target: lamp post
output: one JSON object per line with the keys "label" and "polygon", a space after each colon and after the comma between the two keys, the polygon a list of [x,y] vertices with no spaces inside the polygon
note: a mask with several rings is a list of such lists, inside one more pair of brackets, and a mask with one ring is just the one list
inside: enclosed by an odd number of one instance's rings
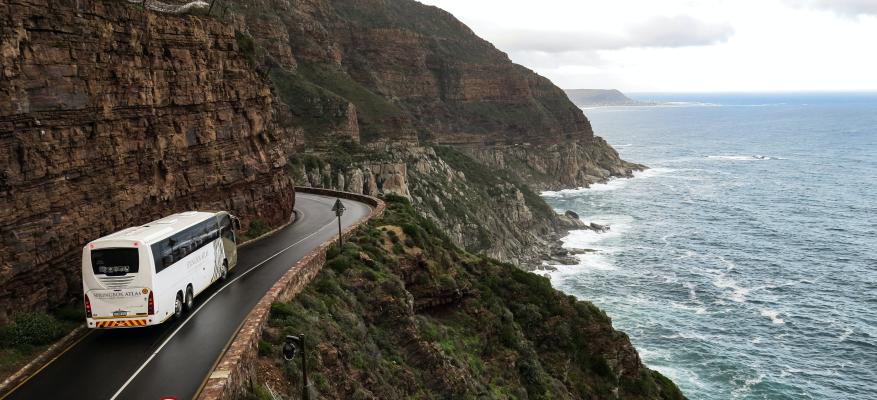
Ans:
{"label": "lamp post", "polygon": [[298,353],[298,348],[301,347],[302,359],[302,381],[303,379],[302,396],[302,400],[310,400],[310,393],[307,372],[305,345],[305,336],[301,334],[297,336],[288,335],[281,349],[283,358],[288,362],[292,361]]}
{"label": "lamp post", "polygon": [[346,209],[346,208],[343,204],[340,199],[336,199],[336,201],[332,208],[332,210],[336,215],[338,219],[339,237],[339,251],[342,250],[343,246],[342,230],[341,221],[341,217]]}

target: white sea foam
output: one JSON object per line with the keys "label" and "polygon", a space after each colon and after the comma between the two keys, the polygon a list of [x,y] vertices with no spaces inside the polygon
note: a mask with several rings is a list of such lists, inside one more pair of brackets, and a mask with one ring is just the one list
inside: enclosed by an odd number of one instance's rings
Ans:
{"label": "white sea foam", "polygon": [[[648,362],[650,368],[656,370],[676,383],[685,381],[699,388],[704,388],[705,384],[700,380],[697,374],[694,370],[690,369],[677,368],[660,365],[653,365],[649,363],[647,357],[642,358]],[[639,353],[643,353],[641,349]]]}
{"label": "white sea foam", "polygon": [[838,341],[844,341],[850,337],[854,332],[851,328],[847,327],[845,327],[843,332],[838,336]]}
{"label": "white sea foam", "polygon": [[574,265],[551,265],[554,271],[547,271],[547,276],[551,279],[553,284],[559,284],[561,279],[578,276],[588,272],[601,271],[610,271],[616,269],[615,265],[606,253],[598,251],[590,253],[582,254],[574,256],[578,259],[578,263]]}
{"label": "white sea foam", "polygon": [[[611,227],[608,231],[601,233],[591,230],[578,230],[570,231],[567,236],[563,237],[561,240],[564,248],[571,249],[592,249],[594,244],[618,237],[625,231],[629,222],[624,220],[625,215],[612,218],[604,216],[601,218],[593,218],[586,220]],[[633,218],[627,217],[631,220]]]}
{"label": "white sea foam", "polygon": [[740,286],[737,281],[723,273],[718,275],[712,282],[715,287],[722,289],[730,289],[730,293],[728,299],[738,303],[746,302],[746,296],[750,291],[750,289]]}
{"label": "white sea foam", "polygon": [[770,318],[773,323],[779,325],[785,324],[785,321],[781,318],[779,318],[779,312],[774,310],[766,309],[762,309],[761,308],[760,313],[761,316]]}
{"label": "white sea foam", "polygon": [[687,282],[683,284],[689,291],[689,300],[693,302],[699,302],[699,300],[697,296],[695,288],[697,286],[693,283],[691,282]]}
{"label": "white sea foam", "polygon": [[703,158],[718,160],[733,161],[756,161],[779,160],[784,160],[787,158],[769,156],[759,155],[708,155]]}
{"label": "white sea foam", "polygon": [[708,342],[718,339],[712,335],[705,335],[697,332],[689,331],[680,331],[669,335],[663,335],[662,337],[666,339],[681,339],[685,340],[696,341]]}
{"label": "white sea foam", "polygon": [[707,314],[707,308],[699,305],[694,306],[676,302],[671,302],[671,307],[676,309],[680,309],[692,312],[697,315],[702,315]]}
{"label": "white sea foam", "polygon": [[695,102],[675,101],[671,101],[673,102],[668,102],[657,104],[658,107],[662,106],[667,107],[721,107],[722,105],[720,104],[704,102]]}
{"label": "white sea foam", "polygon": [[[589,192],[594,192],[613,191],[621,188],[627,185],[631,182],[631,178],[616,178],[609,179],[606,183],[598,183],[594,184],[589,187],[582,187],[571,189],[564,189],[556,191],[544,191],[540,193],[544,197],[576,197]],[[637,179],[651,178],[667,174],[674,171],[673,169],[660,167],[656,167],[641,171],[635,171],[632,176]]]}
{"label": "white sea foam", "polygon": [[753,378],[745,379],[741,387],[734,389],[731,394],[731,398],[734,399],[744,397],[751,392],[751,388],[756,385],[762,382],[767,375],[760,373]]}

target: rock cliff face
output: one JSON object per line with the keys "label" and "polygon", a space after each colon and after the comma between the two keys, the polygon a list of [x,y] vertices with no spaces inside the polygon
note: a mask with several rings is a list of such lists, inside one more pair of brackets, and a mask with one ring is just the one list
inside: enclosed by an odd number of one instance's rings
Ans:
{"label": "rock cliff face", "polygon": [[491,171],[465,154],[450,147],[433,147],[386,147],[339,158],[347,149],[335,147],[327,152],[334,156],[297,156],[293,158],[290,167],[296,182],[318,187],[324,187],[376,196],[394,194],[410,199],[419,212],[435,221],[455,244],[469,251],[480,253],[530,269],[540,266],[542,261],[565,253],[555,243],[566,230],[584,228],[578,219],[556,214],[532,190],[513,175],[499,171]]}
{"label": "rock cliff face", "polygon": [[[603,140],[594,136],[590,123],[581,111],[550,81],[523,67],[512,63],[506,55],[479,37],[448,12],[413,1],[395,0],[246,0],[235,6],[241,16],[238,22],[266,52],[265,63],[288,74],[277,81],[322,88],[328,93],[300,90],[308,100],[288,98],[293,102],[328,104],[346,100],[355,106],[363,143],[426,143],[458,147],[488,166],[505,167],[536,188],[582,186],[614,176],[627,176],[640,166],[624,162]],[[298,115],[337,122],[345,117],[329,108],[320,113],[300,109]]]}
{"label": "rock cliff face", "polygon": [[238,45],[233,28],[211,19],[145,13],[122,2],[43,0],[11,0],[0,3],[0,202],[0,323],[11,313],[54,305],[80,292],[80,250],[85,243],[114,230],[187,209],[228,209],[244,218],[245,223],[254,217],[275,225],[288,220],[294,204],[293,180],[284,172],[288,154],[301,137],[276,125],[271,86],[254,72]]}
{"label": "rock cliff face", "polygon": [[[584,186],[613,177],[628,176],[641,166],[623,161],[603,139],[595,136],[585,115],[552,82],[513,62],[445,11],[407,0],[248,0],[233,4],[235,26],[253,43],[252,58],[263,68],[269,69],[280,98],[293,114],[293,125],[303,126],[306,146],[322,161],[297,164],[292,173],[300,183],[370,194],[392,193],[411,198],[419,210],[433,217],[459,246],[531,267],[556,251],[553,242],[564,229],[577,226],[578,221],[557,216],[530,191]],[[355,156],[338,158],[336,144],[346,141],[363,146]],[[473,165],[458,154],[434,154],[432,147],[458,150],[482,165]],[[488,179],[483,169],[499,171]],[[453,158],[459,165],[449,166],[445,157]]]}

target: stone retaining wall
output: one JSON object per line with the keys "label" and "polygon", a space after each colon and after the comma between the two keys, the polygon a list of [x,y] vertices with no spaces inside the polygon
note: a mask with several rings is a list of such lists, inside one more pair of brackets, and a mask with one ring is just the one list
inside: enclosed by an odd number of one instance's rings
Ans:
{"label": "stone retaining wall", "polygon": [[[325,262],[327,249],[335,243],[334,238],[323,243],[295,264],[276,282],[251,311],[245,319],[233,340],[213,370],[197,398],[201,400],[234,399],[242,398],[250,383],[255,377],[255,361],[258,355],[258,343],[264,326],[269,316],[271,304],[276,301],[288,301],[300,292],[319,273]],[[344,230],[343,235],[347,238],[358,227],[372,218],[382,216],[385,206],[384,202],[373,197],[358,194],[315,188],[297,187],[295,192],[337,197],[361,202],[373,206],[372,212]]]}

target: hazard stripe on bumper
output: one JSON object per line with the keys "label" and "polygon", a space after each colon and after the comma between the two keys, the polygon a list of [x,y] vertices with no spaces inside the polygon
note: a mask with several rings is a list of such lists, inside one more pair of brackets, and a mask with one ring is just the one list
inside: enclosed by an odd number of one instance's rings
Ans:
{"label": "hazard stripe on bumper", "polygon": [[147,325],[147,321],[144,319],[131,319],[127,320],[105,321],[96,321],[96,328],[113,328],[138,327]]}

